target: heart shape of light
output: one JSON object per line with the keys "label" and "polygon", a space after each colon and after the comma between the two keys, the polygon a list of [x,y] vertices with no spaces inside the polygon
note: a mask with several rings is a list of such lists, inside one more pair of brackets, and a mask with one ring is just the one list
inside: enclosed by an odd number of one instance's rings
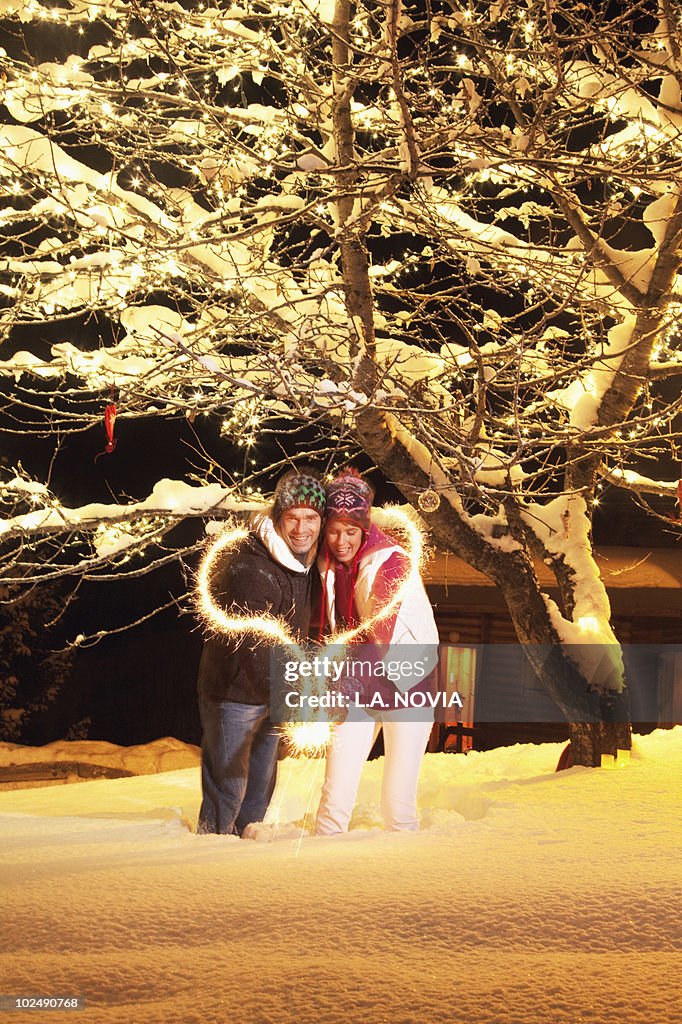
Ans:
{"label": "heart shape of light", "polygon": [[[212,593],[215,571],[219,557],[224,552],[228,552],[249,535],[248,528],[227,525],[207,548],[198,569],[195,592],[198,613],[211,631],[224,635],[243,637],[245,631],[267,642],[284,645],[300,660],[304,660],[306,655],[297,637],[292,634],[285,619],[266,614],[256,616],[229,612],[218,604]],[[383,528],[397,531],[407,539],[404,546],[408,559],[408,568],[401,582],[386,605],[374,615],[357,626],[333,634],[322,648],[321,657],[330,648],[334,648],[337,660],[340,649],[390,615],[401,603],[405,589],[414,573],[419,574],[424,545],[422,530],[408,512],[396,506],[389,506],[379,510],[373,510],[372,520]],[[306,723],[288,723],[284,730],[291,746],[310,755],[327,746],[331,735],[331,728],[320,730],[320,722]]]}

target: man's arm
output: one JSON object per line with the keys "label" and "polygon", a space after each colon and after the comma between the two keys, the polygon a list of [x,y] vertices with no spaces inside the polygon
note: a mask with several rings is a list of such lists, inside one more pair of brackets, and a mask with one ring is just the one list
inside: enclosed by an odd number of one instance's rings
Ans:
{"label": "man's arm", "polygon": [[269,614],[277,618],[281,615],[282,593],[276,574],[270,570],[267,564],[254,564],[254,560],[237,557],[229,562],[217,588],[217,595],[221,604],[227,611],[255,616]]}

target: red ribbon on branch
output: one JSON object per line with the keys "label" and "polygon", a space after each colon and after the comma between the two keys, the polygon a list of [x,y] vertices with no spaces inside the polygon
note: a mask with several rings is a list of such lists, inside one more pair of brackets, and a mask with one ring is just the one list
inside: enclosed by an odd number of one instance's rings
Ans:
{"label": "red ribbon on branch", "polygon": [[112,384],[111,391],[110,400],[105,409],[104,416],[104,424],[107,437],[107,443],[104,449],[96,455],[93,461],[96,462],[101,455],[112,453],[116,447],[117,441],[114,435],[115,424],[117,413],[117,408],[115,400],[115,389]]}

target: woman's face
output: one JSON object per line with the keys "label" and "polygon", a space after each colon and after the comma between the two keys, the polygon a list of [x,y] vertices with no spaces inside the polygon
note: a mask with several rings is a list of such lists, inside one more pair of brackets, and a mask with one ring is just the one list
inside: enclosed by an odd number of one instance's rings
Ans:
{"label": "woman's face", "polygon": [[346,520],[336,519],[328,523],[325,530],[325,538],[331,554],[342,564],[348,564],[352,562],[362,543],[363,537],[363,532],[360,527]]}

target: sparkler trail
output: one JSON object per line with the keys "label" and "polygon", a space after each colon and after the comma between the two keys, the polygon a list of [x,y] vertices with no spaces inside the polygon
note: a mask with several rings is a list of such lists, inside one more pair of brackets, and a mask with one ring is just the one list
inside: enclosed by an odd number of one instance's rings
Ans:
{"label": "sparkler trail", "polygon": [[196,589],[198,609],[208,626],[219,633],[242,637],[246,631],[260,636],[265,640],[278,641],[285,645],[298,648],[297,640],[290,632],[285,621],[270,615],[252,616],[245,614],[229,614],[215,601],[211,592],[213,581],[213,574],[218,558],[223,551],[229,550],[249,535],[248,529],[241,527],[230,529],[226,527],[209,547],[203,557],[198,571]]}
{"label": "sparkler trail", "polygon": [[[199,567],[196,586],[196,596],[198,612],[210,629],[221,634],[243,638],[247,632],[267,642],[282,644],[290,649],[290,657],[304,658],[305,654],[298,638],[291,633],[285,619],[266,614],[257,616],[245,614],[229,613],[217,603],[213,595],[214,573],[219,555],[229,551],[250,534],[247,527],[226,527],[206,550]],[[391,614],[399,606],[412,575],[419,570],[423,554],[424,540],[421,529],[408,513],[394,506],[381,509],[380,517],[381,527],[401,533],[406,539],[405,549],[408,559],[408,568],[402,581],[389,601],[374,615],[357,626],[334,634],[321,649],[321,657],[332,647],[336,649],[336,661],[340,656],[338,651]],[[318,756],[327,746],[331,737],[331,725],[326,721],[285,724],[283,730],[293,751],[304,756]],[[325,681],[320,679],[320,685],[325,685]]]}

